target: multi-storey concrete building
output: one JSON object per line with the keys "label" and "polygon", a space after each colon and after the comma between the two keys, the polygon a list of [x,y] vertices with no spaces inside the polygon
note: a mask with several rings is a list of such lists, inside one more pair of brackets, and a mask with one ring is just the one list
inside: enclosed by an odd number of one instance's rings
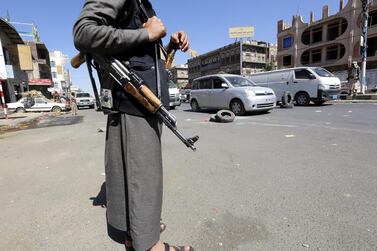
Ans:
{"label": "multi-storey concrete building", "polygon": [[22,93],[28,90],[27,80],[27,74],[23,71],[23,67],[29,68],[32,66],[24,61],[20,57],[20,53],[23,54],[25,47],[24,43],[22,39],[14,27],[5,20],[0,18],[0,81],[2,82],[3,90],[5,98],[5,103],[14,102],[21,97]]}
{"label": "multi-storey concrete building", "polygon": [[188,60],[188,68],[189,82],[191,83],[193,79],[206,75],[220,73],[218,72],[245,75],[250,75],[256,72],[262,71],[270,67],[275,69],[276,62],[277,46],[269,43],[258,41],[238,41],[240,42],[233,43],[226,46]]}
{"label": "multi-storey concrete building", "polygon": [[52,86],[52,79],[50,61],[49,52],[44,43],[38,42],[26,41],[25,44],[29,46],[31,51],[32,58],[32,62],[33,66],[31,70],[26,71],[28,75],[29,90],[35,90],[40,91],[43,95],[47,97],[51,97],[51,93],[47,90]]}
{"label": "multi-storey concrete building", "polygon": [[[305,24],[301,16],[294,16],[291,27],[284,23],[283,20],[278,21],[278,51],[277,58],[278,68],[284,68],[304,66],[322,66],[336,74],[342,80],[346,80],[347,76],[347,70],[353,61],[361,62],[361,49],[360,44],[362,32],[362,4],[360,0],[349,0],[345,6],[344,1],[340,0],[339,10],[336,14],[329,16],[329,9],[327,5],[323,7],[321,19],[315,21],[313,12],[310,13],[310,18],[308,23]],[[377,1],[371,1],[369,15],[369,28],[368,35],[367,82],[369,87],[377,83]]]}
{"label": "multi-storey concrete building", "polygon": [[68,60],[68,56],[64,54],[60,51],[54,51],[50,53],[51,67],[52,78],[54,84],[50,91],[53,92],[57,92],[60,94],[66,94],[69,92],[71,83],[70,76],[70,75],[65,66],[67,64]]}
{"label": "multi-storey concrete building", "polygon": [[182,64],[184,65],[177,65],[170,69],[171,75],[172,73],[171,79],[173,82],[177,84],[178,88],[180,88],[186,86],[188,83],[188,68],[187,64]]}

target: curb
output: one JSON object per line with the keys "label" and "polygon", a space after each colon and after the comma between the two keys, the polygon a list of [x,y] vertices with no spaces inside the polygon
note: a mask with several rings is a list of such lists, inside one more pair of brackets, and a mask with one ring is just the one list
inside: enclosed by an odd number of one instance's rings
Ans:
{"label": "curb", "polygon": [[333,101],[328,101],[325,103],[330,104],[348,104],[353,103],[364,104],[362,103],[367,104],[373,103],[377,104],[377,100],[337,100]]}

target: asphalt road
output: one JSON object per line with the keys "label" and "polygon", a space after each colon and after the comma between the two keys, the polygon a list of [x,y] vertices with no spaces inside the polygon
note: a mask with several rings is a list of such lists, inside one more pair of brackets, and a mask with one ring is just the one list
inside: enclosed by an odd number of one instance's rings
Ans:
{"label": "asphalt road", "polygon": [[[165,127],[163,136],[164,166],[164,190],[163,221],[169,226],[161,237],[170,243],[192,244],[196,250],[347,250],[377,250],[377,244],[377,104],[343,104],[323,106],[296,107],[292,109],[275,109],[271,113],[239,117],[232,123],[225,124],[209,122],[210,112],[192,113],[185,104],[173,112],[177,116],[180,130],[187,136],[200,135],[196,153],[187,148]],[[70,125],[57,126],[56,121],[51,121],[52,126],[13,132],[0,135],[0,141],[2,146],[0,167],[0,250],[124,250],[122,246],[110,240],[106,234],[105,208],[101,206],[104,200],[101,188],[105,180],[103,164],[105,117],[100,113],[90,110],[79,110],[83,122]]]}

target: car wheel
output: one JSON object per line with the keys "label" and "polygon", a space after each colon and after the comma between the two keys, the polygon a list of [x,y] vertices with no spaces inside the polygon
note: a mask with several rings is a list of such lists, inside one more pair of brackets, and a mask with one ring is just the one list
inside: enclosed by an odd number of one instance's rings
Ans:
{"label": "car wheel", "polygon": [[231,111],[227,110],[222,110],[218,111],[216,115],[220,121],[221,122],[227,123],[228,122],[233,122],[235,118],[235,114]]}
{"label": "car wheel", "polygon": [[61,112],[62,110],[60,107],[56,106],[55,106],[52,108],[52,112]]}
{"label": "car wheel", "polygon": [[196,112],[200,111],[200,108],[198,103],[195,99],[191,101],[191,107],[192,111]]}
{"label": "car wheel", "polygon": [[18,113],[24,113],[25,112],[25,108],[22,107],[18,107],[15,111]]}
{"label": "car wheel", "polygon": [[296,104],[299,106],[305,106],[309,105],[310,101],[310,98],[308,94],[304,92],[301,92],[297,94],[295,100],[296,100]]}
{"label": "car wheel", "polygon": [[234,114],[238,116],[246,114],[245,113],[245,109],[241,101],[237,99],[233,100],[230,104],[230,109]]}

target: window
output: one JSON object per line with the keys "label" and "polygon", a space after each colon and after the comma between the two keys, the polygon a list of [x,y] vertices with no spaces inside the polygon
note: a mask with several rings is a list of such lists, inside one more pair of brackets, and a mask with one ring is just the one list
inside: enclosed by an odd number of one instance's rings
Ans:
{"label": "window", "polygon": [[292,42],[293,38],[290,36],[283,39],[283,48],[286,49],[291,47],[292,46]]}
{"label": "window", "polygon": [[317,27],[319,28],[313,28],[312,33],[312,43],[321,42],[322,40],[322,27]]}
{"label": "window", "polygon": [[309,51],[305,51],[302,55],[301,57],[301,61],[302,65],[308,65],[310,62],[310,56]]}
{"label": "window", "polygon": [[291,66],[292,64],[292,56],[290,55],[288,56],[284,56],[283,59],[283,66]]}
{"label": "window", "polygon": [[372,10],[369,14],[368,23],[369,28],[371,26],[373,26],[377,24],[377,10],[373,11]]}
{"label": "window", "polygon": [[56,67],[56,63],[53,59],[50,63],[51,63],[51,67]]}
{"label": "window", "polygon": [[11,63],[9,51],[4,47],[2,47],[3,51],[4,59],[6,65],[10,65],[13,63]]}
{"label": "window", "polygon": [[[85,97],[90,98],[90,94],[88,93],[77,93],[76,96],[76,98],[87,98]],[[169,83],[169,88],[170,86],[170,81]]]}
{"label": "window", "polygon": [[295,78],[298,79],[308,79],[312,78],[309,76],[313,75],[312,73],[305,69],[297,69],[299,70],[295,70]]}
{"label": "window", "polygon": [[322,68],[315,68],[314,71],[321,77],[334,77],[334,75],[326,70]]}
{"label": "window", "polygon": [[376,55],[377,47],[377,37],[371,37],[373,38],[368,38],[367,43],[367,57],[377,56]]}
{"label": "window", "polygon": [[216,78],[214,79],[213,80],[213,88],[216,89],[220,89],[224,87],[221,86],[223,82],[220,78]]}
{"label": "window", "polygon": [[342,34],[346,31],[348,24],[347,20],[343,19],[341,22],[341,34]]}
{"label": "window", "polygon": [[303,32],[302,37],[302,43],[306,45],[310,44],[310,30],[306,30],[308,31]]}
{"label": "window", "polygon": [[35,103],[44,104],[42,103],[47,103],[47,100],[46,100],[42,98],[35,98]]}
{"label": "window", "polygon": [[200,81],[200,89],[211,89],[212,87],[212,83],[211,79],[203,79],[201,80]]}
{"label": "window", "polygon": [[338,46],[330,46],[326,48],[326,60],[334,60],[338,59]]}
{"label": "window", "polygon": [[339,35],[339,23],[337,22],[333,23],[328,24],[327,36],[327,40],[330,41],[335,40]]}
{"label": "window", "polygon": [[198,81],[194,81],[193,84],[192,89],[199,89],[199,82]]}
{"label": "window", "polygon": [[57,73],[56,72],[52,72],[52,78],[57,78]]}
{"label": "window", "polygon": [[318,50],[312,50],[311,55],[312,53],[312,63],[316,63],[321,62],[321,49],[316,49]]}

